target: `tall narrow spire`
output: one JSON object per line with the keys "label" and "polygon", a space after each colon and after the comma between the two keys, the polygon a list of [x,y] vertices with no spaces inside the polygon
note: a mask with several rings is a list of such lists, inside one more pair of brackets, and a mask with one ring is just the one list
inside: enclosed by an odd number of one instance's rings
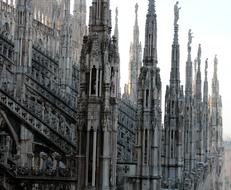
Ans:
{"label": "tall narrow spire", "polygon": [[210,152],[210,137],[211,133],[210,131],[208,119],[209,118],[208,109],[209,111],[208,102],[208,76],[207,78],[208,72],[208,57],[205,62],[205,75],[204,82],[203,99],[203,109],[202,116],[203,134],[203,145],[205,156],[205,158],[206,160]]}
{"label": "tall narrow spire", "polygon": [[73,13],[74,13],[72,21],[72,31],[74,31],[72,35],[73,45],[73,60],[76,60],[76,63],[79,64],[79,62],[81,51],[84,34],[85,36],[87,32],[86,19],[86,0],[75,0],[74,3],[74,8]]}
{"label": "tall narrow spire", "polygon": [[72,80],[72,58],[71,60],[72,52],[72,34],[70,26],[71,26],[70,19],[71,15],[70,14],[70,0],[65,0],[64,5],[64,16],[61,28],[61,35],[60,52],[61,56],[60,61],[60,69],[61,83],[62,89],[66,91],[66,86],[68,86],[70,87]]}
{"label": "tall narrow spire", "polygon": [[186,95],[192,95],[192,67],[191,52],[191,45],[193,36],[192,35],[191,28],[188,33],[188,58],[186,64],[186,77],[185,92]]}
{"label": "tall narrow spire", "polygon": [[212,82],[212,96],[210,109],[211,111],[211,116],[210,121],[212,129],[214,131],[212,134],[212,151],[217,152],[221,151],[218,149],[222,148],[222,125],[222,100],[221,96],[219,92],[219,88],[218,71],[218,63],[217,54],[214,59],[214,70]]}
{"label": "tall narrow spire", "polygon": [[188,58],[186,64],[186,75],[185,92],[184,111],[184,159],[184,171],[186,172],[190,172],[194,166],[194,159],[195,161],[194,154],[194,148],[195,146],[193,137],[195,132],[193,128],[193,118],[192,120],[193,108],[192,89],[192,69],[191,50],[191,45],[193,36],[192,35],[191,28],[188,33]]}
{"label": "tall narrow spire", "polygon": [[22,1],[17,1],[16,7],[17,11],[17,18],[15,34],[15,49],[17,61],[17,66],[21,67],[22,68],[22,72],[26,71],[31,65],[32,57],[32,20],[33,15],[32,10],[32,0],[20,0]]}
{"label": "tall narrow spire", "polygon": [[16,11],[17,17],[16,21],[15,34],[15,47],[14,47],[16,58],[16,69],[17,75],[16,79],[17,81],[16,96],[21,99],[25,98],[24,82],[24,78],[22,75],[28,72],[30,72],[31,68],[32,58],[32,35],[33,29],[32,25],[33,17],[32,0],[18,0],[16,6]]}
{"label": "tall narrow spire", "polygon": [[217,55],[215,55],[214,62],[214,69],[213,78],[217,80],[217,68],[218,62]]}
{"label": "tall narrow spire", "polygon": [[149,0],[148,11],[149,14],[154,14],[155,15],[156,14],[155,7],[155,0]]}
{"label": "tall narrow spire", "polygon": [[164,134],[164,159],[163,176],[163,180],[167,182],[167,187],[172,189],[172,187],[176,188],[180,182],[179,180],[182,175],[184,158],[183,156],[184,152],[183,148],[184,140],[183,135],[184,128],[184,124],[182,119],[184,114],[184,107],[182,106],[184,102],[183,90],[183,86],[180,86],[180,73],[179,69],[180,61],[180,52],[178,40],[178,26],[179,12],[178,1],[174,7],[174,11],[175,15],[174,20],[174,38],[172,48],[171,72],[170,79],[170,84],[171,85],[167,86],[165,100],[165,118],[164,125],[165,123]]}
{"label": "tall narrow spire", "polygon": [[115,14],[116,12],[115,20],[115,24],[114,35],[117,39],[118,41],[119,36],[118,23],[118,7],[116,7]]}
{"label": "tall narrow spire", "polygon": [[213,96],[219,96],[219,84],[217,72],[218,71],[217,68],[218,62],[217,55],[215,55],[214,62],[214,70],[212,82],[212,92]]}
{"label": "tall narrow spire", "polygon": [[90,8],[89,28],[89,32],[105,32],[110,33],[111,31],[111,15],[110,4],[110,0],[93,0],[92,5]]}
{"label": "tall narrow spire", "polygon": [[[77,138],[79,147],[77,151],[78,172],[77,187],[78,190],[94,189],[95,190],[116,190],[116,184],[117,142],[118,108],[118,100],[120,93],[119,85],[120,69],[119,56],[116,38],[111,37],[111,12],[109,6],[109,0],[93,0],[90,10],[89,31],[88,35],[84,37],[83,42],[80,60],[80,85],[78,100],[78,123],[80,123],[80,127],[77,127],[79,138]],[[91,117],[86,117],[87,114]]]}
{"label": "tall narrow spire", "polygon": [[197,69],[197,73],[196,78],[197,76],[196,81],[196,97],[198,101],[201,101],[202,94],[201,91],[201,85],[202,87],[201,82],[201,44],[199,44],[198,51],[197,60],[197,64],[198,68]]}
{"label": "tall narrow spire", "polygon": [[142,48],[141,43],[139,39],[139,35],[138,16],[138,5],[136,2],[135,9],[135,22],[133,30],[133,41],[130,46],[130,50],[129,55],[130,53],[129,68],[129,73],[128,90],[130,97],[131,101],[135,103],[136,105],[137,99],[137,88],[138,78],[140,73],[140,69],[142,65]]}
{"label": "tall narrow spire", "polygon": [[149,3],[148,12],[146,16],[146,20],[145,35],[145,43],[143,59],[145,67],[146,66],[156,66],[157,62],[157,25],[156,16],[155,5],[155,1],[153,0],[149,0]]}
{"label": "tall narrow spire", "polygon": [[207,78],[208,72],[208,59],[207,57],[205,64],[205,74],[204,85],[203,98],[203,102],[209,103],[208,102],[208,76]]}
{"label": "tall narrow spire", "polygon": [[[137,164],[136,175],[139,179],[139,184],[137,184],[135,189],[145,190],[150,189],[160,189],[161,169],[160,165],[161,161],[161,144],[160,146],[161,139],[160,137],[161,135],[161,86],[160,71],[157,66],[157,26],[155,8],[155,4],[154,0],[149,0],[149,4],[148,11],[146,19],[145,38],[145,44],[143,62],[143,66],[140,71],[140,74],[138,80],[134,80],[136,76],[131,73],[131,77],[132,81],[137,82],[137,84],[130,84],[133,85],[131,89],[132,90],[137,87],[138,90],[134,93],[138,94],[136,98],[137,100],[137,145]],[[136,6],[136,18],[137,16],[138,6]]]}
{"label": "tall narrow spire", "polygon": [[139,32],[138,17],[138,9],[139,7],[137,3],[136,2],[135,9],[135,23],[133,31],[133,43],[139,43]]}
{"label": "tall narrow spire", "polygon": [[179,16],[179,12],[180,8],[178,7],[178,3],[177,1],[174,7],[174,38],[172,48],[172,61],[171,70],[170,83],[170,87],[173,86],[175,86],[175,90],[176,88],[177,92],[180,88],[180,71],[179,67],[180,61],[180,52],[178,40],[178,30],[179,26],[178,24]]}

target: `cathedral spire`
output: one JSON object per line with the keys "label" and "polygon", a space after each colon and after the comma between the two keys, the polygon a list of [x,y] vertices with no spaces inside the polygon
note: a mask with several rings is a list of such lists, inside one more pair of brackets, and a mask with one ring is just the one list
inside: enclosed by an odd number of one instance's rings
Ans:
{"label": "cathedral spire", "polygon": [[22,75],[31,71],[32,57],[32,35],[33,27],[32,25],[33,17],[32,0],[21,0],[16,2],[16,11],[17,17],[16,21],[15,34],[15,44],[14,49],[16,57],[16,71],[17,75],[16,80],[16,86],[17,86],[15,95],[20,99],[24,99],[25,97],[24,78]]}
{"label": "cathedral spire", "polygon": [[215,55],[214,62],[214,70],[212,82],[212,95],[215,96],[219,96],[219,84],[217,72],[218,71],[217,67],[218,63],[217,55]]}
{"label": "cathedral spire", "polygon": [[137,99],[137,88],[138,78],[140,73],[140,69],[142,65],[142,48],[141,43],[139,39],[139,34],[138,15],[138,9],[139,7],[137,3],[136,2],[135,9],[135,23],[133,29],[133,41],[130,46],[130,50],[129,54],[130,54],[129,64],[129,68],[128,72],[129,72],[128,90],[130,97],[131,101],[135,103],[136,105]]}
{"label": "cathedral spire", "polygon": [[217,68],[218,62],[217,55],[215,55],[214,62],[214,69],[213,78],[217,80]]}
{"label": "cathedral spire", "polygon": [[110,4],[110,0],[94,0],[92,1],[92,5],[90,8],[89,29],[89,32],[104,32],[111,33],[111,15]]}
{"label": "cathedral spire", "polygon": [[[72,81],[71,79],[72,73],[72,62],[71,58],[72,54],[72,46],[71,48],[72,40],[72,35],[70,19],[71,15],[70,14],[70,0],[65,0],[64,5],[64,18],[62,23],[61,30],[60,34],[61,34],[60,53],[61,54],[60,63],[61,85],[67,86],[66,85],[70,86]],[[62,88],[65,89],[66,87]]]}
{"label": "cathedral spire", "polygon": [[114,35],[117,39],[117,42],[119,38],[119,34],[118,23],[118,7],[116,7],[115,14],[116,12],[115,20],[115,24]]}
{"label": "cathedral spire", "polygon": [[178,6],[178,1],[177,1],[174,7],[174,38],[172,48],[172,60],[171,71],[170,82],[170,86],[175,86],[175,89],[178,90],[180,89],[180,72],[179,68],[180,60],[180,52],[178,40],[178,30],[179,26],[178,24],[179,16],[179,12],[180,8]]}
{"label": "cathedral spire", "polygon": [[186,78],[185,93],[187,95],[192,95],[192,67],[191,52],[191,45],[193,36],[192,35],[191,28],[188,33],[188,58],[186,64]]}
{"label": "cathedral spire", "polygon": [[183,118],[183,114],[184,110],[183,105],[184,101],[183,90],[183,86],[180,86],[180,73],[179,69],[180,57],[180,52],[178,40],[178,26],[179,12],[180,8],[178,6],[178,2],[175,3],[174,10],[175,15],[174,20],[174,38],[172,48],[171,72],[170,79],[170,84],[171,85],[167,86],[165,100],[165,119],[164,140],[165,152],[163,172],[163,180],[169,181],[170,178],[171,183],[167,184],[167,187],[177,187],[178,179],[182,176],[183,168],[184,157],[183,156],[184,152],[183,139],[184,141],[183,135],[184,125],[182,121],[181,123],[181,118]]}
{"label": "cathedral spire", "polygon": [[22,1],[17,1],[17,2],[16,6],[18,19],[16,23],[15,37],[15,41],[16,45],[15,44],[15,49],[17,60],[17,66],[21,67],[21,71],[23,72],[25,71],[26,72],[29,66],[30,67],[31,66],[32,56],[32,20],[33,15],[32,6],[32,0],[20,0]]}
{"label": "cathedral spire", "polygon": [[157,62],[157,25],[156,16],[155,5],[155,1],[153,0],[149,0],[149,3],[148,12],[146,16],[146,20],[145,35],[145,43],[143,59],[145,67],[146,66],[156,66]]}
{"label": "cathedral spire", "polygon": [[201,91],[201,45],[200,43],[198,48],[197,63],[197,67],[198,65],[197,73],[196,78],[197,76],[196,81],[196,97],[198,100],[199,102],[201,99],[202,94]]}
{"label": "cathedral spire", "polygon": [[136,2],[135,9],[135,23],[133,31],[133,42],[135,43],[139,43],[139,32],[138,17],[138,9],[139,7],[137,3]]}
{"label": "cathedral spire", "polygon": [[208,101],[208,76],[207,78],[208,72],[208,59],[207,57],[205,64],[205,74],[204,87],[203,96],[203,100],[206,104]]}
{"label": "cathedral spire", "polygon": [[73,45],[74,43],[73,50],[73,55],[72,57],[76,62],[78,66],[79,62],[81,51],[83,39],[83,36],[86,35],[87,31],[86,20],[86,0],[74,0],[74,6],[72,24],[72,31],[74,31],[72,35]]}
{"label": "cathedral spire", "polygon": [[149,14],[151,14],[155,15],[156,14],[155,7],[155,0],[149,0],[148,11]]}

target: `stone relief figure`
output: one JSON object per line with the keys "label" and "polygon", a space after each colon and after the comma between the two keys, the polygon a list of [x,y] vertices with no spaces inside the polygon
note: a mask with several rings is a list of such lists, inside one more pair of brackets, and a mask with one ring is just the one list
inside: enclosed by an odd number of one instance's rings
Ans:
{"label": "stone relief figure", "polygon": [[182,9],[178,6],[179,2],[177,1],[174,7],[174,15],[175,13],[174,22],[175,27],[176,26],[179,19],[179,10]]}

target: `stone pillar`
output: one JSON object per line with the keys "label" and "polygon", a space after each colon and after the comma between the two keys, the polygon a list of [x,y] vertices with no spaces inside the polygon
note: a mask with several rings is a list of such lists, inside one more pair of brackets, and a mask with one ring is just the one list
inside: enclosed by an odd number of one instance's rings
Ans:
{"label": "stone pillar", "polygon": [[23,125],[21,125],[20,128],[20,165],[23,167],[28,166],[29,160],[28,161],[28,156],[26,155],[31,154],[33,154],[32,146],[33,138],[33,134]]}

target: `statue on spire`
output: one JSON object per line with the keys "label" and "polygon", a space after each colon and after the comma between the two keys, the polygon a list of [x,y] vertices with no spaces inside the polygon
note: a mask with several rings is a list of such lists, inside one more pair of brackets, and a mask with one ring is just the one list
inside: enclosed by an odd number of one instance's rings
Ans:
{"label": "statue on spire", "polygon": [[118,25],[118,7],[116,7],[116,15],[115,20],[116,18],[116,22]]}
{"label": "statue on spire", "polygon": [[208,68],[208,57],[205,62],[205,73],[207,77],[208,70],[207,72]]}
{"label": "statue on spire", "polygon": [[198,62],[201,58],[201,44],[199,44],[198,51]]}
{"label": "statue on spire", "polygon": [[177,25],[179,18],[179,11],[181,8],[179,6],[179,2],[177,1],[174,7],[174,15],[175,13],[174,21],[174,25],[177,26],[178,24]]}
{"label": "statue on spire", "polygon": [[192,34],[191,29],[189,29],[188,34],[188,51],[190,54],[191,50],[192,38],[193,38]]}
{"label": "statue on spire", "polygon": [[216,56],[215,54],[214,62],[217,66],[218,63],[217,54]]}
{"label": "statue on spire", "polygon": [[149,14],[155,14],[155,0],[149,0],[148,10]]}
{"label": "statue on spire", "polygon": [[135,8],[135,14],[137,18],[138,12],[138,3],[136,3]]}
{"label": "statue on spire", "polygon": [[217,73],[217,68],[218,62],[217,55],[215,55],[214,62],[214,73]]}

